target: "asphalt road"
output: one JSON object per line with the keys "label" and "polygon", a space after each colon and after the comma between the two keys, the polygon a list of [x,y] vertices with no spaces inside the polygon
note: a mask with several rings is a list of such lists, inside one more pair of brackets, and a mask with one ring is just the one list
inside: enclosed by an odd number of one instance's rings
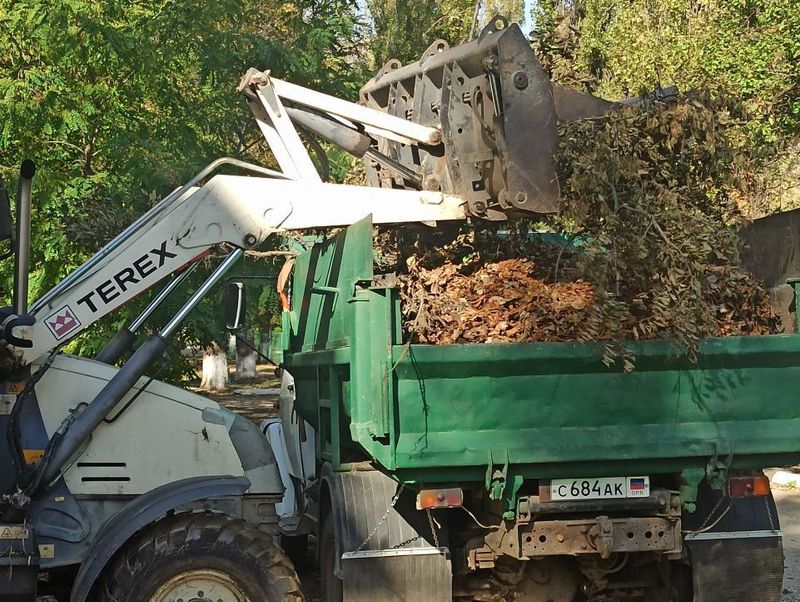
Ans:
{"label": "asphalt road", "polygon": [[785,564],[783,602],[800,602],[800,490],[773,487],[773,492],[777,503],[783,537]]}

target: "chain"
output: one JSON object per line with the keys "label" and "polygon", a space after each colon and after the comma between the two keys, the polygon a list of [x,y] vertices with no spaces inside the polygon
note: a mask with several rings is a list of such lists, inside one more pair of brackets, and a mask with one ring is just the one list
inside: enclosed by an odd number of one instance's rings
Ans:
{"label": "chain", "polygon": [[[382,517],[359,546],[356,551],[362,551],[368,543],[374,536],[385,521],[396,504],[405,487],[404,483],[401,484]],[[436,526],[437,524],[432,515],[430,509],[426,509],[428,520],[434,543],[434,547],[439,548],[440,546]],[[391,549],[399,549],[411,544],[421,539],[421,535],[417,535],[393,546]]]}
{"label": "chain", "polygon": [[[439,548],[439,542],[435,522],[429,509],[426,510],[430,528],[434,542],[434,547]],[[416,535],[392,547],[391,549],[399,549],[404,547],[421,539],[422,539],[422,535]]]}
{"label": "chain", "polygon": [[720,494],[719,500],[717,502],[710,512],[706,515],[705,519],[697,530],[699,532],[706,528],[709,523],[726,498],[724,494]]}
{"label": "chain", "polygon": [[430,509],[425,510],[427,513],[429,524],[433,538],[435,547],[438,548],[440,547],[437,532],[435,526],[435,522],[432,516]]}
{"label": "chain", "polygon": [[367,544],[377,532],[378,530],[388,517],[390,513],[395,506],[405,487],[404,483],[401,484],[382,517],[371,531],[363,542],[359,546],[356,551],[362,551]]}
{"label": "chain", "polygon": [[766,508],[770,526],[771,530],[774,532],[777,530],[775,524],[772,512],[769,501],[770,500],[770,496],[763,497],[765,506]]}
{"label": "chain", "polygon": [[412,537],[398,544],[394,545],[391,549],[399,549],[404,547],[420,539],[421,537],[422,536],[418,535],[414,537]]}

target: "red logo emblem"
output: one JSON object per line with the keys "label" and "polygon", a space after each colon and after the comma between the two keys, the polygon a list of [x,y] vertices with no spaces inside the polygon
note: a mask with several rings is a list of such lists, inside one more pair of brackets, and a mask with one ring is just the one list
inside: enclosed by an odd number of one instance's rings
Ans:
{"label": "red logo emblem", "polygon": [[81,323],[72,311],[69,306],[65,306],[49,317],[45,321],[49,329],[57,339],[61,339],[81,326]]}

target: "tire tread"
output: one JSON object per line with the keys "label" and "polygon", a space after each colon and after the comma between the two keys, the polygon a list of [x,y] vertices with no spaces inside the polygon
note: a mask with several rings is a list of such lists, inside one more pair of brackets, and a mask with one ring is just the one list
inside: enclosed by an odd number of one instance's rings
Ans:
{"label": "tire tread", "polygon": [[178,556],[188,547],[199,545],[211,550],[218,548],[237,549],[243,557],[250,559],[248,564],[254,567],[261,565],[269,582],[264,585],[275,595],[274,601],[301,602],[303,598],[298,577],[290,561],[268,535],[244,520],[206,511],[168,516],[141,532],[119,552],[106,569],[99,591],[101,602],[143,602],[129,595],[141,582],[143,573],[147,573],[149,567],[160,558]]}

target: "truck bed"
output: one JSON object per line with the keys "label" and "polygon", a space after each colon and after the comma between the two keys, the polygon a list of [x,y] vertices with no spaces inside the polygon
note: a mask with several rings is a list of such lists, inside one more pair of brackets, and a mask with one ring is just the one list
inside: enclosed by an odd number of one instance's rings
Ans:
{"label": "truck bed", "polygon": [[369,458],[404,482],[483,482],[492,466],[527,479],[678,473],[719,463],[741,469],[794,464],[800,461],[800,404],[793,386],[800,381],[800,337],[794,335],[716,338],[700,341],[697,362],[690,362],[685,352],[666,340],[632,343],[629,347],[635,358],[635,370],[626,374],[620,365],[605,367],[600,344],[554,343],[459,345],[403,345],[397,290],[373,284],[371,223],[366,219],[299,256],[295,265],[293,309],[284,320],[285,365],[296,377],[298,410],[322,435],[323,456],[340,465]]}

